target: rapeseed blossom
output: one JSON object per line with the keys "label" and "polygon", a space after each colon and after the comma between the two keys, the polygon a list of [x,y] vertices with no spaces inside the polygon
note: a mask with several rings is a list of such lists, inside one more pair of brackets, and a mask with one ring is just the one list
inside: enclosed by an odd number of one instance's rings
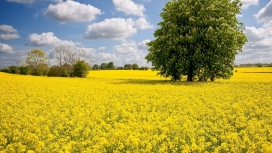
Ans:
{"label": "rapeseed blossom", "polygon": [[54,153],[61,152],[65,153],[74,152],[194,152],[272,152],[272,77],[272,73],[243,73],[242,69],[238,69],[230,80],[220,80],[205,83],[197,82],[190,83],[186,82],[171,82],[167,79],[156,76],[156,72],[148,71],[91,71],[86,79],[76,78],[54,78],[16,75],[0,73],[1,82],[0,87],[0,152],[45,153],[50,152]]}

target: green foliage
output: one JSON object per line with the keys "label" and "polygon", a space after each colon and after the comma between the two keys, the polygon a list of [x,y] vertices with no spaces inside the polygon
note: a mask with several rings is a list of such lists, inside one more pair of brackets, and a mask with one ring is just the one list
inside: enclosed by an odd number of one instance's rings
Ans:
{"label": "green foliage", "polygon": [[93,67],[93,70],[98,70],[99,68],[99,67],[96,63]]}
{"label": "green foliage", "polygon": [[46,76],[49,70],[48,66],[45,64],[41,64],[36,67],[30,67],[31,71],[31,75],[40,76]]}
{"label": "green foliage", "polygon": [[90,67],[88,63],[87,63],[83,60],[78,60],[80,61],[76,62],[73,68],[73,73],[75,77],[79,77],[84,78],[88,75]]}
{"label": "green foliage", "polygon": [[236,15],[240,14],[242,2],[239,0],[217,0],[213,1],[207,0],[192,0],[188,1],[182,0],[171,0],[166,3],[166,5],[161,14],[163,21],[158,24],[161,27],[155,31],[154,34],[155,39],[147,44],[149,47],[149,53],[146,57],[147,61],[152,63],[155,69],[160,70],[159,75],[166,77],[171,77],[172,81],[181,80],[182,75],[187,75],[187,81],[193,81],[193,78],[197,77],[201,81],[214,80],[217,78],[230,78],[232,74],[234,59],[236,54],[241,50],[247,39],[243,32],[245,28],[244,28],[243,24],[238,22]]}
{"label": "green foliage", "polygon": [[70,74],[67,69],[63,68],[61,70],[61,77],[70,77]]}
{"label": "green foliage", "polygon": [[52,77],[70,77],[72,72],[70,72],[69,67],[68,65],[63,65],[62,67],[56,66],[51,66],[47,74],[47,76]]}
{"label": "green foliage", "polygon": [[130,64],[125,64],[124,67],[125,70],[131,70],[132,69],[132,65]]}
{"label": "green foliage", "polygon": [[109,62],[107,65],[107,67],[110,71],[111,70],[115,69],[114,63],[113,62]]}
{"label": "green foliage", "polygon": [[38,49],[34,49],[36,50],[32,50],[28,52],[26,60],[26,64],[29,66],[34,67],[32,68],[36,68],[40,65],[47,65],[49,61],[48,54],[47,56],[46,52],[43,51]]}
{"label": "green foliage", "polygon": [[48,65],[49,61],[48,55],[44,51],[37,49],[36,49],[28,52],[27,57],[25,62],[30,69],[31,71],[31,75],[42,76],[47,75],[47,73],[49,69],[47,65]]}
{"label": "green foliage", "polygon": [[31,69],[27,66],[20,66],[19,68],[20,74],[24,75],[28,75],[31,74]]}
{"label": "green foliage", "polygon": [[144,66],[146,67],[142,67],[138,69],[140,70],[148,70],[148,67]]}
{"label": "green foliage", "polygon": [[138,70],[139,68],[138,64],[136,63],[135,62],[132,66],[133,71],[134,70]]}
{"label": "green foliage", "polygon": [[15,66],[10,66],[9,69],[10,70],[9,73],[15,74],[19,74],[20,72],[19,67]]}
{"label": "green foliage", "polygon": [[102,71],[103,70],[105,70],[109,67],[107,66],[108,64],[107,63],[102,63],[100,67]]}
{"label": "green foliage", "polygon": [[57,66],[51,66],[47,74],[47,76],[52,77],[60,77],[61,75],[61,67]]}
{"label": "green foliage", "polygon": [[8,68],[4,68],[0,70],[2,71],[0,72],[10,73],[10,69]]}

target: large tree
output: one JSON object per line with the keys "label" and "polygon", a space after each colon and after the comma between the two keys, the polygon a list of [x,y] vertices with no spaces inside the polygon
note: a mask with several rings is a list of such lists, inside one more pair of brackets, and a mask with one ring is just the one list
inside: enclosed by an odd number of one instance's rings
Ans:
{"label": "large tree", "polygon": [[243,32],[244,28],[243,24],[238,21],[236,16],[240,13],[242,4],[240,0],[171,0],[167,2],[161,14],[163,21],[158,24],[159,28],[154,33],[155,40],[148,43],[149,49],[149,53],[146,57],[147,61],[152,63],[155,69],[160,70],[159,74],[165,77],[171,77],[172,80],[180,80],[182,75],[187,75],[187,81],[193,81],[193,77],[198,77],[199,80],[204,81],[209,79],[212,81],[216,78],[229,78],[232,74],[235,56],[241,50],[247,39]]}

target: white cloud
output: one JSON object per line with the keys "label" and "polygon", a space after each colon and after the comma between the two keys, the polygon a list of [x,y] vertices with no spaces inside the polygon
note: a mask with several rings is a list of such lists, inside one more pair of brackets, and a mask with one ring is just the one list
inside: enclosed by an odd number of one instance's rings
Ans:
{"label": "white cloud", "polygon": [[143,13],[145,10],[144,6],[141,4],[137,4],[135,3],[131,0],[113,0],[113,5],[114,3],[115,8],[117,11],[121,11],[123,12],[127,15],[132,15],[130,14],[134,15],[139,16],[144,16],[144,13]]}
{"label": "white cloud", "polygon": [[0,39],[7,40],[16,39],[21,37],[17,34],[17,30],[11,26],[9,25],[0,25]]}
{"label": "white cloud", "polygon": [[103,13],[97,8],[91,5],[81,4],[81,3],[70,0],[65,1],[67,2],[62,2],[54,5],[52,4],[49,5],[44,14],[45,15],[49,16],[58,21],[62,23],[64,23],[72,21],[76,22],[79,21],[91,21],[95,19],[97,17],[95,16]]}
{"label": "white cloud", "polygon": [[50,0],[53,2],[59,3],[63,2],[63,0]]}
{"label": "white cloud", "polygon": [[146,53],[138,49],[136,43],[132,41],[133,42],[125,42],[119,45],[115,45],[114,48],[114,53],[122,60],[120,64],[120,65],[129,64],[137,63],[140,66],[146,66],[148,65],[146,60],[145,59]]}
{"label": "white cloud", "polygon": [[143,18],[141,18],[137,20],[136,21],[130,18],[129,19],[117,18],[112,18],[110,19],[106,19],[103,21],[102,22],[94,23],[93,24],[88,26],[86,31],[85,38],[88,39],[94,39],[105,38],[109,39],[122,40],[137,33],[137,28],[140,29],[145,29],[154,27]]}
{"label": "white cloud", "polygon": [[0,34],[0,39],[6,40],[17,39],[15,38],[19,38],[21,37],[17,34]]}
{"label": "white cloud", "polygon": [[242,8],[245,9],[247,9],[249,6],[254,5],[258,5],[259,0],[241,0],[243,4]]}
{"label": "white cloud", "polygon": [[7,44],[1,43],[0,41],[0,53],[6,53],[13,54],[14,52],[13,53],[13,48]]}
{"label": "white cloud", "polygon": [[36,0],[7,0],[5,1],[18,3],[27,4],[31,4]]}
{"label": "white cloud", "polygon": [[268,21],[272,20],[272,1],[269,2],[269,3],[256,14],[254,16],[258,22],[270,22]]}
{"label": "white cloud", "polygon": [[145,18],[140,18],[135,22],[135,26],[140,29],[150,29],[154,27],[148,22],[147,22]]}
{"label": "white cloud", "polygon": [[99,47],[98,50],[105,50],[107,48],[105,47]]}
{"label": "white cloud", "polygon": [[136,42],[125,42],[120,45],[115,45],[114,48],[114,52],[118,54],[132,55],[136,55],[137,53],[137,47],[135,43]]}
{"label": "white cloud", "polygon": [[88,39],[97,39],[101,38],[116,39],[123,39],[128,37],[137,33],[137,32],[136,28],[133,27],[134,23],[135,22],[131,19],[115,18],[111,18],[113,19],[105,19],[104,21],[97,23],[93,23],[93,24],[88,26],[86,32],[85,38]]}
{"label": "white cloud", "polygon": [[13,26],[7,25],[0,25],[0,31],[10,33],[15,33],[18,31],[12,27]]}
{"label": "white cloud", "polygon": [[81,48],[82,52],[83,50],[84,55],[84,59],[90,62],[90,64],[100,64],[105,62],[109,62],[113,61],[118,62],[120,59],[114,54],[102,52],[95,52],[97,51],[93,48]]}
{"label": "white cloud", "polygon": [[137,48],[139,49],[148,50],[148,45],[147,47],[146,43],[151,41],[147,39],[148,40],[143,40],[143,41],[137,44]]}
{"label": "white cloud", "polygon": [[256,27],[246,27],[245,33],[248,39],[248,41],[243,48],[243,52],[240,53],[236,56],[236,60],[234,60],[238,63],[271,63],[272,59],[272,27],[254,28]]}
{"label": "white cloud", "polygon": [[264,27],[272,27],[272,20],[264,24]]}
{"label": "white cloud", "polygon": [[247,37],[249,42],[252,42],[259,41],[266,38],[271,37],[272,37],[272,27],[270,27],[258,28],[258,29],[254,27],[246,27],[245,33]]}
{"label": "white cloud", "polygon": [[43,33],[40,35],[36,33],[29,35],[28,40],[25,44],[25,45],[32,46],[47,46],[56,47],[61,45],[66,46],[75,46],[81,43],[75,42],[64,40],[62,40],[56,37],[53,32],[46,32],[48,33]]}

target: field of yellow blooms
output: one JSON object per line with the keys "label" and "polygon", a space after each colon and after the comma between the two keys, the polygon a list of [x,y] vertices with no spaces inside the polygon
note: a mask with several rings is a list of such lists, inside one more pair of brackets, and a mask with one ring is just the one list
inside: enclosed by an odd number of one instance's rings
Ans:
{"label": "field of yellow blooms", "polygon": [[[243,69],[238,68],[231,80],[218,80],[214,82],[195,82],[191,83],[185,82],[171,82],[166,79],[156,76],[156,72],[127,70],[91,71],[87,78],[69,78],[26,76],[0,73],[0,152],[15,153],[69,153],[80,152],[84,153],[99,152],[138,152],[142,153],[157,152],[262,152],[272,153],[272,73],[243,73]],[[262,69],[253,70],[249,71],[257,72]]]}

